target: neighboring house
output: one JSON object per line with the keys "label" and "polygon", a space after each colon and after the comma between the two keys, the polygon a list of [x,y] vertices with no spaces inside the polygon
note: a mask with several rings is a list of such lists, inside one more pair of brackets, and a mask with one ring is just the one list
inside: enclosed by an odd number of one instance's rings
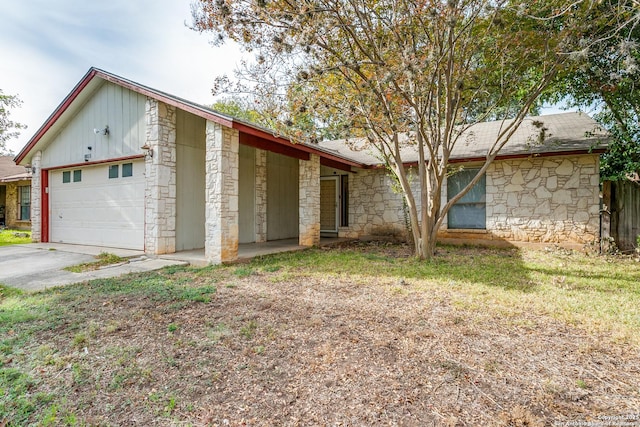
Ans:
{"label": "neighboring house", "polygon": [[12,156],[0,156],[0,227],[4,227],[18,229],[31,229],[31,175],[25,169],[25,167],[16,165]]}
{"label": "neighboring house", "polygon": [[[318,244],[322,234],[355,238],[378,233],[403,233],[405,225],[401,196],[391,191],[391,180],[382,167],[364,150],[354,152],[335,142],[323,144],[295,144],[264,129],[224,115],[207,108],[92,67],[16,157],[18,164],[33,166],[32,228],[34,240],[139,249],[153,255],[204,248],[207,261],[216,263],[237,259],[238,244],[296,238],[303,247]],[[483,185],[463,200],[457,214],[450,215],[447,235],[459,233],[490,239],[584,243],[598,237],[598,151],[589,151],[597,138],[584,136],[596,126],[588,116],[572,114],[540,117],[559,146],[542,144],[543,153],[531,155],[530,146],[508,151],[488,172]],[[482,155],[470,152],[459,156],[455,161],[474,161]],[[460,186],[468,173],[462,172],[452,177]],[[482,124],[475,131],[478,142],[484,139]]]}

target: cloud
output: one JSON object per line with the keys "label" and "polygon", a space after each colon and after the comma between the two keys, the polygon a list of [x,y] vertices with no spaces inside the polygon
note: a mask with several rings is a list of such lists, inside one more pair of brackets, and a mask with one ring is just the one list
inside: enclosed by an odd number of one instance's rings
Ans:
{"label": "cloud", "polygon": [[232,45],[214,49],[209,43],[209,36],[191,30],[185,25],[191,21],[190,0],[93,0],[58,0],[54,3],[43,0],[10,1],[3,8],[3,24],[0,28],[0,45],[3,49],[0,65],[0,88],[7,94],[18,94],[24,102],[22,108],[11,111],[12,118],[29,126],[18,139],[8,142],[8,147],[18,152],[92,65],[138,82],[200,103],[209,104],[213,102],[210,90],[216,75],[231,73],[242,57],[238,48]]}

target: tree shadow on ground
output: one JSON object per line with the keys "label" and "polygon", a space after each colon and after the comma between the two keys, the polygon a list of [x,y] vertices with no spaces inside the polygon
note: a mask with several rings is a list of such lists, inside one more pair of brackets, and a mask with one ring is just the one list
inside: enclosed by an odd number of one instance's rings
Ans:
{"label": "tree shadow on ground", "polygon": [[453,285],[469,283],[476,283],[524,292],[530,292],[536,289],[536,283],[531,279],[530,270],[524,263],[520,249],[513,247],[498,248],[494,247],[472,246],[438,245],[436,256],[428,260],[419,260],[412,256],[409,245],[369,242],[355,242],[341,247],[316,249],[293,253],[285,253],[254,259],[253,264],[289,264],[318,273],[354,275],[376,278],[385,277],[391,280],[414,279],[448,282]]}

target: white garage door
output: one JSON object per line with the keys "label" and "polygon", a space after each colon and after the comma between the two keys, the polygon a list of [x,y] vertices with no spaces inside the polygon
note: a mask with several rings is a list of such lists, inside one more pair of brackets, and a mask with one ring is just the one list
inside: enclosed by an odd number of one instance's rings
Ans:
{"label": "white garage door", "polygon": [[133,249],[144,250],[144,198],[145,182],[143,161],[99,165],[90,167],[51,171],[49,176],[50,230],[50,242],[56,242]]}

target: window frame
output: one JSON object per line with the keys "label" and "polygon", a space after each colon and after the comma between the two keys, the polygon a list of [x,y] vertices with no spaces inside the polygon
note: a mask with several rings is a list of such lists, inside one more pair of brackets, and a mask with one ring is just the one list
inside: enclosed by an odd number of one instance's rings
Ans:
{"label": "window frame", "polygon": [[[123,178],[132,177],[133,175],[133,163],[123,163],[122,166],[122,170],[121,177]],[[125,169],[127,169],[127,174],[125,174]]]}
{"label": "window frame", "polygon": [[[486,171],[475,185],[459,200],[450,208],[447,214],[447,230],[475,230],[482,231],[486,230],[487,221],[486,208]],[[447,177],[447,202],[458,194],[460,190],[467,186],[470,181],[475,177],[480,169],[479,165],[465,168]],[[482,214],[482,221],[477,220],[477,224],[470,224],[469,222],[462,224],[460,220],[456,218],[456,208],[465,208],[463,207],[478,208],[477,212]],[[475,192],[481,192],[480,199],[469,199]],[[464,176],[464,183],[457,182],[452,186],[452,180],[459,179]],[[458,188],[458,192],[451,194],[451,190],[454,186]],[[483,205],[480,209],[478,205]]]}
{"label": "window frame", "polygon": [[[31,185],[23,185],[19,186],[18,185],[17,198],[18,205],[17,218],[20,221],[31,221]],[[28,199],[25,203],[25,189],[28,194]],[[23,210],[25,209],[27,208],[26,219]]]}
{"label": "window frame", "polygon": [[108,178],[111,179],[116,179],[120,177],[120,165],[109,165],[108,168]]}

